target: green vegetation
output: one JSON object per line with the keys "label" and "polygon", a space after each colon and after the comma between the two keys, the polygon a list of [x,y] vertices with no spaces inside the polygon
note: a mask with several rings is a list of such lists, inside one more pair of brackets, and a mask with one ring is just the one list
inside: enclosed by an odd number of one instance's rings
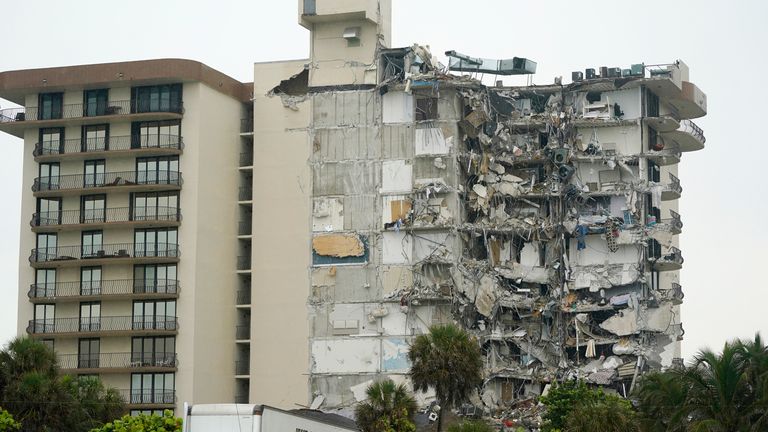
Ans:
{"label": "green vegetation", "polygon": [[106,389],[98,378],[79,378],[59,375],[59,368],[55,354],[48,346],[30,338],[15,338],[0,353],[0,403],[21,425],[24,431],[85,431],[99,426],[125,412],[124,402],[114,389]]}
{"label": "green vegetation", "polygon": [[416,407],[416,403],[406,387],[402,384],[397,385],[390,379],[372,383],[366,390],[367,400],[358,404],[355,410],[355,417],[359,428],[364,432],[415,432],[416,428],[412,420]]}
{"label": "green vegetation", "polygon": [[443,410],[458,405],[467,399],[470,393],[478,387],[482,381],[482,359],[479,344],[463,330],[452,324],[432,326],[428,334],[418,336],[410,348],[408,356],[411,362],[411,368],[410,375],[415,389],[426,392],[430,387],[434,388],[438,402],[441,408],[438,414],[437,431],[441,432],[442,428]]}
{"label": "green vegetation", "polygon": [[100,428],[93,429],[91,432],[181,432],[182,428],[182,419],[173,416],[173,412],[169,410],[165,410],[162,416],[154,414],[150,415],[142,414],[135,416],[124,415],[122,418],[106,424]]}
{"label": "green vegetation", "polygon": [[19,422],[17,422],[9,412],[4,410],[0,407],[0,432],[7,432],[16,431],[20,430],[21,426]]}
{"label": "green vegetation", "polygon": [[553,386],[547,395],[539,399],[546,407],[546,413],[543,417],[544,422],[542,431],[547,432],[563,431],[572,432],[600,431],[605,432],[638,432],[635,416],[630,402],[614,395],[605,394],[601,389],[595,390],[589,388],[581,381],[568,381]]}
{"label": "green vegetation", "polygon": [[639,415],[644,432],[680,432],[684,431],[699,432],[755,432],[768,430],[768,348],[758,333],[753,340],[726,343],[721,353],[717,354],[709,350],[704,350],[695,355],[693,366],[645,375],[636,394],[639,401]]}

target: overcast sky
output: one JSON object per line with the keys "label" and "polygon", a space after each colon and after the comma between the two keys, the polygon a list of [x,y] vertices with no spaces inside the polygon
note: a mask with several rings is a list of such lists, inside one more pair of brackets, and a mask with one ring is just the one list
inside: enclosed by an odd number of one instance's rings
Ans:
{"label": "overcast sky", "polygon": [[[680,58],[690,66],[690,79],[708,95],[708,116],[694,121],[706,132],[707,144],[703,151],[684,154],[679,173],[684,191],[680,206],[684,227],[680,245],[686,262],[681,276],[685,297],[683,321],[686,332],[682,351],[687,358],[704,345],[719,350],[726,339],[751,336],[758,330],[768,338],[768,287],[763,274],[766,239],[768,144],[762,130],[767,93],[763,73],[768,73],[765,46],[768,41],[768,1],[656,0],[639,1],[498,1],[393,0],[393,46],[406,46],[416,42],[430,46],[437,55],[451,48],[473,56],[493,58],[526,57],[538,62],[537,84],[551,83],[554,76],[562,75],[570,82],[570,72],[589,67],[668,63]],[[195,59],[242,81],[252,81],[252,62],[308,58],[308,31],[297,24],[297,0],[250,1],[134,0],[130,2],[7,0],[0,5],[1,20],[0,71],[81,64],[173,57]],[[21,185],[22,141],[0,132],[0,189],[4,203],[0,219],[0,344],[15,335],[18,282],[19,228],[29,229],[29,215],[19,215],[21,193],[30,194],[30,184]]]}

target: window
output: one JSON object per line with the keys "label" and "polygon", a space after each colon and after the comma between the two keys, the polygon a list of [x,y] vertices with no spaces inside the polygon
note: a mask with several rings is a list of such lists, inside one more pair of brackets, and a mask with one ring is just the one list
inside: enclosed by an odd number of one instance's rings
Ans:
{"label": "window", "polygon": [[83,116],[87,117],[90,116],[96,116],[105,115],[107,111],[108,99],[108,89],[98,89],[96,90],[88,90],[84,91]]}
{"label": "window", "polygon": [[35,222],[36,226],[45,226],[61,224],[61,198],[38,198],[37,200]]}
{"label": "window", "polygon": [[133,195],[132,220],[138,221],[145,220],[178,220],[178,192],[159,192],[155,193],[137,193]]}
{"label": "window", "polygon": [[83,152],[103,151],[108,149],[109,125],[88,125],[82,127],[81,150]]}
{"label": "window", "polygon": [[140,184],[178,184],[179,161],[177,156],[169,156],[166,157],[137,158],[136,172],[137,174],[137,182]]}
{"label": "window", "polygon": [[45,297],[51,297],[55,296],[56,273],[56,269],[37,269],[35,274],[34,297],[38,298]]}
{"label": "window", "polygon": [[41,341],[44,345],[48,347],[52,350],[55,350],[55,343],[54,339],[42,339]]}
{"label": "window", "polygon": [[416,108],[415,117],[416,121],[433,120],[438,119],[438,98],[434,97],[417,95],[416,98]]}
{"label": "window", "polygon": [[132,148],[179,148],[180,136],[180,120],[172,120],[170,121],[140,122],[132,124]]}
{"label": "window", "polygon": [[80,331],[98,331],[100,328],[100,302],[85,302],[80,304]]}
{"label": "window", "polygon": [[39,171],[38,190],[55,190],[59,188],[60,176],[60,167],[59,163],[39,163]]}
{"label": "window", "polygon": [[64,152],[64,128],[41,128],[39,134],[39,145],[37,149],[37,154],[42,155],[59,154]]}
{"label": "window", "polygon": [[647,117],[658,117],[660,109],[660,102],[658,96],[650,90],[647,90]]}
{"label": "window", "polygon": [[39,95],[38,105],[39,109],[38,116],[38,120],[60,119],[62,118],[63,104],[63,93],[43,93]]}
{"label": "window", "polygon": [[99,368],[100,340],[97,338],[90,338],[88,339],[79,339],[78,354],[78,368]]}
{"label": "window", "polygon": [[90,258],[104,255],[103,244],[103,235],[102,231],[83,231],[81,237],[81,256],[84,258]]}
{"label": "window", "polygon": [[647,162],[648,166],[648,181],[659,183],[660,181],[660,170],[659,166],[649,159]]}
{"label": "window", "polygon": [[57,256],[57,234],[53,233],[39,233],[36,237],[36,244],[35,255],[36,261],[47,261],[55,259]]}
{"label": "window", "polygon": [[135,367],[143,366],[166,367],[174,367],[176,363],[175,354],[175,337],[133,337],[132,344],[131,365]]}
{"label": "window", "polygon": [[99,295],[101,292],[101,287],[102,271],[101,267],[81,267],[80,284],[80,295],[86,296],[95,295]]}
{"label": "window", "polygon": [[175,387],[174,382],[174,373],[146,373],[144,374],[131,374],[131,397],[129,403],[134,404],[149,404],[153,403],[160,404],[170,404],[175,403],[174,391]]}
{"label": "window", "polygon": [[34,326],[33,333],[51,333],[55,331],[55,305],[51,304],[36,304],[34,314]]}
{"label": "window", "polygon": [[106,204],[106,195],[86,195],[81,197],[81,212],[80,223],[85,223],[106,222],[105,218],[106,214],[105,210]]}
{"label": "window", "polygon": [[133,328],[137,330],[175,330],[176,304],[176,300],[169,300],[165,301],[137,301],[133,303]]}
{"label": "window", "polygon": [[151,112],[170,112],[181,113],[182,109],[182,84],[173,84],[169,85],[162,85],[139,87],[132,88],[132,105],[134,112],[138,113]]}
{"label": "window", "polygon": [[177,245],[177,228],[161,228],[159,229],[139,229],[135,231],[134,248],[134,255],[137,257],[174,257],[178,256]]}
{"label": "window", "polygon": [[159,264],[157,265],[138,265],[134,267],[134,278],[133,293],[175,293],[177,281],[177,268],[175,264],[165,265]]}
{"label": "window", "polygon": [[103,186],[105,182],[105,160],[101,159],[102,160],[87,160],[84,164],[84,170],[85,174],[83,180],[83,187],[96,187]]}

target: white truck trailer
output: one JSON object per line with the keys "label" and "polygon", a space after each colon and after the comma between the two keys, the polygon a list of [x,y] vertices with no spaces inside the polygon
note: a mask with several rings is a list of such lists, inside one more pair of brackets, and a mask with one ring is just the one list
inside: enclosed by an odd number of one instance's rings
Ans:
{"label": "white truck trailer", "polygon": [[244,404],[199,404],[189,405],[184,403],[183,432],[359,432],[353,421],[334,414],[328,414],[312,410],[298,410],[288,411],[264,405]]}

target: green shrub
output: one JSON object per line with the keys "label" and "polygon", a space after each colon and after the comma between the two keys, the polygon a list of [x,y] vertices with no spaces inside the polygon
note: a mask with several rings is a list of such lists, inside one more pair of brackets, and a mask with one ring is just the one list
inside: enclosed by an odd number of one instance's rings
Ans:
{"label": "green shrub", "polygon": [[106,424],[102,427],[97,429],[92,429],[91,432],[181,432],[182,428],[182,419],[173,416],[173,412],[169,410],[165,410],[162,416],[154,414],[150,415],[142,414],[135,416],[127,415],[118,420]]}

